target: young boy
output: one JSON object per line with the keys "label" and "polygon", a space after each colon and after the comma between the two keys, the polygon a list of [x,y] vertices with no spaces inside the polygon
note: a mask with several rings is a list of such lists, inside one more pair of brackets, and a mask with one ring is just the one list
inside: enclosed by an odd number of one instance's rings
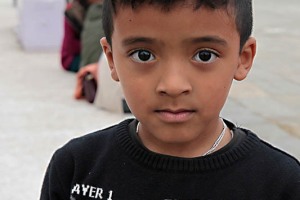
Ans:
{"label": "young boy", "polygon": [[63,200],[97,199],[114,200],[236,200],[248,199],[255,200],[295,200],[300,198],[300,166],[297,160],[263,141],[250,131],[235,126],[230,122],[219,117],[233,80],[243,80],[247,75],[252,65],[256,49],[256,40],[250,36],[252,29],[252,9],[251,0],[175,0],[171,1],[153,0],[106,0],[104,4],[103,20],[106,37],[101,39],[101,43],[108,60],[113,80],[120,81],[127,102],[136,119],[129,119],[111,127],[73,140],[58,150],[54,155],[47,170],[40,199]]}

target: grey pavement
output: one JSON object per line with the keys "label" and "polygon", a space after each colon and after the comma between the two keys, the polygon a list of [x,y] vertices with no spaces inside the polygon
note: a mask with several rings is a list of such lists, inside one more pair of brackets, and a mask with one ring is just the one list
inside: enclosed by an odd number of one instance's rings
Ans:
{"label": "grey pavement", "polygon": [[[60,67],[58,51],[54,52],[26,52],[21,48],[16,35],[16,28],[18,24],[18,10],[12,6],[12,0],[0,0],[0,123],[0,191],[1,199],[13,200],[18,199],[38,199],[44,173],[50,158],[55,150],[72,138],[108,126],[128,117],[128,115],[121,115],[107,112],[96,108],[92,105],[83,101],[77,101],[72,98],[73,91],[75,84],[75,75],[64,71]],[[229,98],[221,115],[231,120],[240,126],[248,128],[255,132],[262,138],[300,159],[300,66],[300,26],[298,26],[300,19],[300,1],[296,0],[283,1],[279,0],[254,0],[255,15],[255,25],[254,34],[258,42],[258,53],[252,71],[246,81],[234,82]]]}

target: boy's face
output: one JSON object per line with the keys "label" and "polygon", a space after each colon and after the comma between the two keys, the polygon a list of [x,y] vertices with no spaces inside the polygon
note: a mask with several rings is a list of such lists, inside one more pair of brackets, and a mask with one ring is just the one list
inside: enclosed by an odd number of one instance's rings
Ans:
{"label": "boy's face", "polygon": [[120,81],[128,104],[132,112],[141,123],[139,134],[143,142],[150,146],[172,144],[191,145],[209,134],[220,134],[217,130],[219,119],[219,114],[225,102],[233,79],[243,80],[250,69],[255,52],[255,41],[252,37],[246,44],[241,54],[239,53],[240,39],[233,19],[226,10],[211,10],[204,8],[194,11],[192,6],[180,7],[178,6],[166,13],[155,6],[144,6],[133,11],[130,7],[118,7],[118,12],[114,19],[114,31],[112,35],[112,49],[104,38],[100,41],[107,56],[114,80]]}

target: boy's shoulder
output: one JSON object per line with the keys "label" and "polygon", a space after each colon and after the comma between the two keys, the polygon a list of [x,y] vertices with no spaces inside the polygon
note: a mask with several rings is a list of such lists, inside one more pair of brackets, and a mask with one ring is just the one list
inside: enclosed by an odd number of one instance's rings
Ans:
{"label": "boy's shoulder", "polygon": [[261,138],[250,130],[240,128],[241,131],[245,132],[248,136],[253,137],[255,137],[259,145],[257,147],[259,148],[254,150],[256,153],[253,152],[253,155],[255,155],[254,160],[256,160],[258,165],[259,164],[266,166],[271,167],[275,170],[277,169],[279,170],[286,169],[287,171],[293,169],[299,172],[300,174],[300,165],[299,160],[298,160],[294,157],[288,153],[273,145]]}
{"label": "boy's shoulder", "polygon": [[107,127],[93,132],[87,134],[76,138],[71,139],[65,146],[69,147],[74,146],[74,147],[78,147],[82,145],[92,145],[95,143],[101,143],[105,142],[114,138],[118,132],[126,130],[127,127],[129,123],[132,119],[126,119],[122,121],[113,125]]}
{"label": "boy's shoulder", "polygon": [[102,150],[103,151],[105,149],[112,148],[115,144],[117,132],[124,131],[126,130],[126,126],[128,126],[130,120],[128,119],[127,119],[117,124],[113,125],[112,125],[106,128],[95,131],[79,137],[75,138],[72,139],[60,148],[57,150],[56,154],[69,154],[73,157],[75,155],[87,154],[92,154],[98,150]]}
{"label": "boy's shoulder", "polygon": [[[253,157],[255,161],[255,159],[257,159],[270,160],[274,162],[281,162],[285,163],[286,162],[290,162],[296,164],[299,168],[300,166],[299,161],[294,157],[288,153],[276,147],[260,137],[259,134],[256,133],[251,130],[236,125],[230,121],[229,121],[225,119],[225,121],[228,127],[236,134],[241,135],[245,135],[244,139],[239,144],[237,149],[240,151],[247,149],[246,154],[247,152],[248,158],[249,158]],[[251,155],[255,155],[254,157]]]}
{"label": "boy's shoulder", "polygon": [[265,148],[267,152],[265,155],[268,159],[274,160],[278,161],[278,165],[283,165],[288,168],[289,166],[293,166],[299,169],[298,170],[300,173],[300,165],[299,160],[298,160],[293,156],[287,152],[276,147],[264,140],[260,139],[261,142]]}

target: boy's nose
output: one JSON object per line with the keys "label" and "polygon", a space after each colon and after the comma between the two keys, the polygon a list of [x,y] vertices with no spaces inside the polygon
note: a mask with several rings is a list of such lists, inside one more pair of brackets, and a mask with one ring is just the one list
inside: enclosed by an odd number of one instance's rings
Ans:
{"label": "boy's nose", "polygon": [[157,91],[160,95],[164,95],[172,97],[176,97],[181,95],[185,95],[190,93],[192,89],[192,86],[188,77],[188,73],[184,68],[183,66],[174,65],[168,67],[164,70],[162,72],[157,87]]}

